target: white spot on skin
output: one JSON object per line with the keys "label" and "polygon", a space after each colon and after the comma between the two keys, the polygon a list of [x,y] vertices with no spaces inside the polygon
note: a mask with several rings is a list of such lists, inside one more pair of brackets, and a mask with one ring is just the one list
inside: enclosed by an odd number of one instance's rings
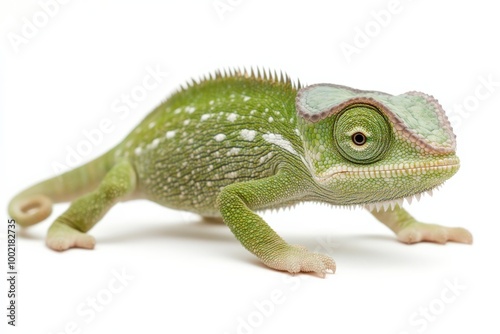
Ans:
{"label": "white spot on skin", "polygon": [[183,126],[187,126],[190,122],[190,119],[185,119],[187,120],[184,120],[183,124],[185,125]]}
{"label": "white spot on skin", "polygon": [[233,171],[234,172],[230,172],[226,174],[225,175],[226,178],[236,178],[238,176],[237,172]]}
{"label": "white spot on skin", "polygon": [[174,111],[175,114],[179,114],[181,112],[181,108],[176,108]]}
{"label": "white spot on skin", "polygon": [[244,129],[240,131],[240,135],[244,140],[249,141],[253,141],[256,135],[256,131],[254,130],[253,130]]}
{"label": "white spot on skin", "polygon": [[237,119],[238,115],[234,113],[232,113],[228,115],[227,119],[229,122],[233,122]]}
{"label": "white spot on skin", "polygon": [[226,135],[224,134],[216,134],[218,135],[214,136],[214,139],[219,142],[223,141],[226,137]]}
{"label": "white spot on skin", "polygon": [[174,130],[170,131],[167,131],[166,134],[166,138],[169,139],[174,137],[176,133],[176,131]]}
{"label": "white spot on skin", "polygon": [[246,102],[250,100],[251,98],[248,96],[244,96],[243,99],[244,102]]}
{"label": "white spot on skin", "polygon": [[155,125],[157,123],[153,122],[150,122],[152,123],[148,123],[150,124],[148,125],[151,130]]}
{"label": "white spot on skin", "polygon": [[209,105],[213,105],[214,104],[214,100],[210,100],[209,103]]}
{"label": "white spot on skin", "polygon": [[265,161],[270,159],[272,157],[273,153],[271,152],[270,151],[267,155],[260,157],[259,161],[261,164],[265,162]]}
{"label": "white spot on skin", "polygon": [[185,111],[191,114],[192,113],[196,110],[196,108],[192,106],[187,106],[186,108],[185,106]]}
{"label": "white spot on skin", "polygon": [[236,155],[240,152],[241,148],[238,147],[234,147],[230,149],[227,153],[228,156]]}
{"label": "white spot on skin", "polygon": [[283,138],[280,134],[275,134],[270,133],[262,135],[263,139],[267,142],[278,146],[295,155],[297,155],[297,153],[294,149],[289,141]]}
{"label": "white spot on skin", "polygon": [[272,123],[274,121],[273,117],[269,117],[268,120],[269,123]]}
{"label": "white spot on skin", "polygon": [[140,147],[136,147],[134,151],[135,155],[139,156],[142,152],[142,148]]}
{"label": "white spot on skin", "polygon": [[159,145],[160,141],[160,140],[161,139],[158,138],[154,139],[151,143],[151,148],[155,148]]}
{"label": "white spot on skin", "polygon": [[201,117],[201,121],[204,121],[210,118],[211,116],[211,114],[203,114]]}

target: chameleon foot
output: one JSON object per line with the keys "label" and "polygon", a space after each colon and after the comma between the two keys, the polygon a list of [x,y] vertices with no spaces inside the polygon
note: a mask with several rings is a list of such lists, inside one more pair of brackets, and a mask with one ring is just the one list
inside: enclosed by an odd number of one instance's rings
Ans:
{"label": "chameleon foot", "polygon": [[470,232],[463,228],[446,227],[441,225],[420,223],[421,222],[416,222],[402,229],[396,234],[399,241],[410,244],[419,242],[426,241],[444,244],[448,241],[470,244],[472,244],[473,238]]}
{"label": "chameleon foot", "polygon": [[70,248],[76,248],[93,249],[95,245],[95,238],[85,233],[79,231],[59,222],[55,222],[49,229],[46,241],[47,246],[52,249],[58,251],[62,251],[66,250]]}
{"label": "chameleon foot", "polygon": [[287,271],[291,273],[308,272],[314,272],[324,278],[326,273],[335,273],[336,268],[335,261],[329,256],[318,253],[311,252],[306,248],[302,246],[288,245],[286,249],[278,251],[274,254],[263,260],[266,265],[277,270]]}

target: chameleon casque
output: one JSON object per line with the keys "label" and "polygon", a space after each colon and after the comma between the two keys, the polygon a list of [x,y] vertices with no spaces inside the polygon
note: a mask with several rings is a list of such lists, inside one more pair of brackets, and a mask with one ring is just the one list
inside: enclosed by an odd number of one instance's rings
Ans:
{"label": "chameleon casque", "polygon": [[50,227],[46,240],[48,247],[60,251],[75,247],[94,249],[95,239],[87,233],[116,202],[137,199],[147,199],[171,208],[190,211],[206,217],[221,217],[242,245],[269,267],[290,272],[315,272],[322,276],[326,273],[335,271],[335,262],[328,256],[308,251],[305,247],[287,244],[255,211],[282,208],[306,201],[323,202],[335,205],[365,207],[379,220],[395,232],[399,240],[408,243],[423,241],[472,243],[472,235],[464,228],[452,228],[418,222],[401,207],[403,202],[439,186],[459,170],[459,160],[455,153],[456,141],[450,124],[440,104],[431,96],[418,92],[410,92],[395,96],[375,91],[364,91],[334,84],[317,84],[304,87],[291,81],[288,76],[259,70],[230,70],[215,73],[182,88],[157,107],[119,144],[100,157],[80,167],[28,188],[13,198],[9,205],[9,214],[23,227],[45,220],[51,213],[53,202],[72,201],[71,205]]}

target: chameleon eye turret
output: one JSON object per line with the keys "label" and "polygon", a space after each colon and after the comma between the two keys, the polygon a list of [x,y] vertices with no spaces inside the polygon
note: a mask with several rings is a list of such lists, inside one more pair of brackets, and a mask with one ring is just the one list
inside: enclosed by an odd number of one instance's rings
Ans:
{"label": "chameleon eye turret", "polygon": [[374,107],[370,105],[359,105],[355,104],[347,107],[339,113],[334,121],[333,131],[336,147],[339,152],[346,160],[360,164],[369,164],[380,160],[388,150],[392,141],[390,126],[387,119]]}

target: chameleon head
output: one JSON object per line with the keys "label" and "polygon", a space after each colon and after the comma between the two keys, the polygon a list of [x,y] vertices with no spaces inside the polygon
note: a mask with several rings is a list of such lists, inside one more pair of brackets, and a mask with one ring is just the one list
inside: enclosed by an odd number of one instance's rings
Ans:
{"label": "chameleon head", "polygon": [[394,205],[406,198],[411,201],[412,196],[431,190],[442,183],[456,173],[459,167],[459,158],[455,155],[456,141],[451,126],[440,104],[431,96],[418,92],[410,92],[395,96],[375,91],[362,91],[342,86],[327,84],[319,84],[302,88],[298,93],[296,100],[299,132],[304,142],[305,161],[315,181],[329,192],[334,203],[342,205],[367,204],[371,209],[378,203]]}

